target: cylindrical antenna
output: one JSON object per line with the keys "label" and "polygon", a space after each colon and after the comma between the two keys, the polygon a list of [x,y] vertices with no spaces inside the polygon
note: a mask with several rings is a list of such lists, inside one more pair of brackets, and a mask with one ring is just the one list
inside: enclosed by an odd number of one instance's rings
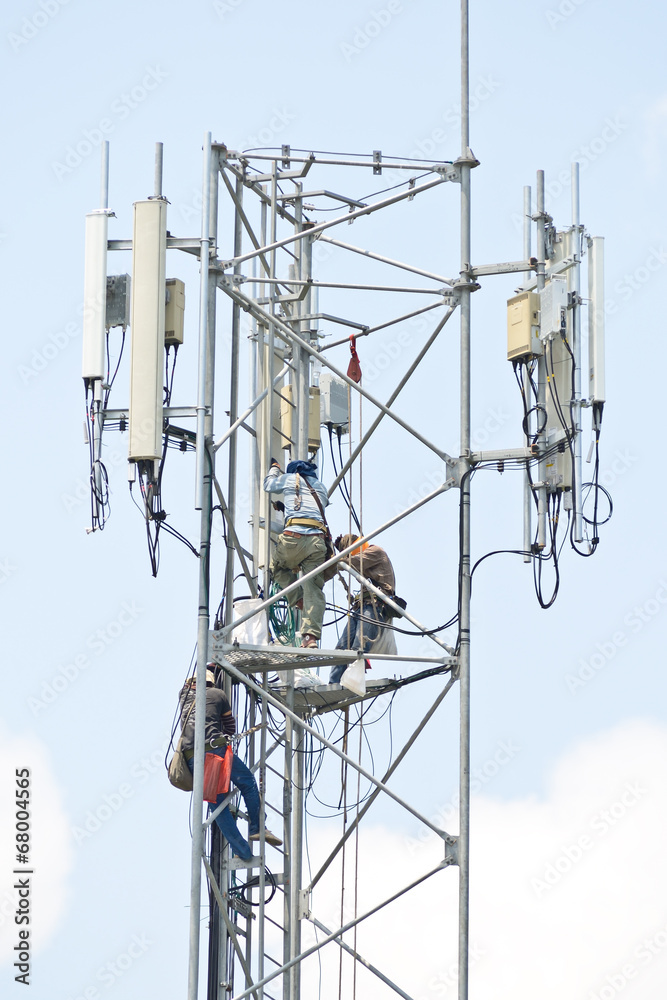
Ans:
{"label": "cylindrical antenna", "polygon": [[105,140],[102,144],[101,155],[101,178],[100,201],[100,208],[104,210],[108,209],[109,205],[109,141]]}
{"label": "cylindrical antenna", "polygon": [[572,222],[573,226],[578,227],[580,223],[580,196],[579,173],[579,162],[575,161],[571,165]]}
{"label": "cylindrical antenna", "polygon": [[163,165],[163,142],[156,142],[155,153],[155,169],[154,192],[154,198],[162,198]]}
{"label": "cylindrical antenna", "polygon": [[529,260],[531,255],[532,246],[531,242],[532,202],[532,193],[531,186],[525,185],[523,191],[524,195],[523,210],[523,254],[524,260]]}

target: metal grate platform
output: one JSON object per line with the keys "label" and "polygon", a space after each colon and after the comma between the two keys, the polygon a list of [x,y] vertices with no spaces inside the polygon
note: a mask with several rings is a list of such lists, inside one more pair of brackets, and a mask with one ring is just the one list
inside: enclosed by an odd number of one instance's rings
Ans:
{"label": "metal grate platform", "polygon": [[314,668],[353,663],[358,657],[358,653],[350,650],[329,650],[284,646],[280,645],[260,646],[232,644],[217,640],[214,633],[211,641],[210,652],[211,659],[223,667],[226,662],[247,673],[264,673],[279,670],[288,670],[298,668]]}
{"label": "metal grate platform", "polygon": [[[373,699],[385,693],[396,689],[396,682],[390,679],[380,679],[370,680],[366,679],[366,694],[361,696],[338,684],[324,684],[294,689],[294,711],[302,715],[316,715],[335,710],[340,710],[356,703]],[[281,701],[286,702],[286,689],[280,687],[276,688],[272,687],[269,692]]]}

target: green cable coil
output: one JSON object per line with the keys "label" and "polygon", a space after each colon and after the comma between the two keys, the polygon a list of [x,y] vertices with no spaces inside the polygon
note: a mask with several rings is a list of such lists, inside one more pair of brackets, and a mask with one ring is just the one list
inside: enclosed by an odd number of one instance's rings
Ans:
{"label": "green cable coil", "polygon": [[[296,612],[289,607],[286,598],[276,602],[269,607],[269,621],[271,628],[279,642],[284,645],[294,646],[296,637]],[[274,596],[280,589],[272,582],[270,592],[270,596]]]}

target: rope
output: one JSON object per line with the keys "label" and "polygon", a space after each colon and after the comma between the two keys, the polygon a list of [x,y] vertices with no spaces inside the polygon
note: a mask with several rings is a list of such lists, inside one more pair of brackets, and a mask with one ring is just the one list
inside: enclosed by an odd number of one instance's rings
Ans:
{"label": "rope", "polygon": [[[354,886],[354,917],[356,921],[358,914],[358,880],[359,858],[359,819],[360,787],[361,773],[357,771],[356,821],[355,840],[355,863]],[[359,707],[359,757],[358,762],[361,767],[363,721],[363,711]],[[353,1000],[356,998],[357,965],[356,959],[353,964],[353,989],[352,994]],[[358,924],[355,923],[354,930],[354,950],[356,955],[357,949],[357,936]]]}

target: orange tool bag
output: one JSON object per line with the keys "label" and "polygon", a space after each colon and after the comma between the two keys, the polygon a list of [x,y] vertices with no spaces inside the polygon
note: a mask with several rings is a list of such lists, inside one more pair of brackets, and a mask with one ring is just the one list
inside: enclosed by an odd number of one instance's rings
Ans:
{"label": "orange tool bag", "polygon": [[219,795],[226,795],[229,791],[230,786],[233,755],[232,747],[228,745],[224,756],[212,753],[206,753],[204,765],[204,780],[203,797],[205,801],[215,803]]}

